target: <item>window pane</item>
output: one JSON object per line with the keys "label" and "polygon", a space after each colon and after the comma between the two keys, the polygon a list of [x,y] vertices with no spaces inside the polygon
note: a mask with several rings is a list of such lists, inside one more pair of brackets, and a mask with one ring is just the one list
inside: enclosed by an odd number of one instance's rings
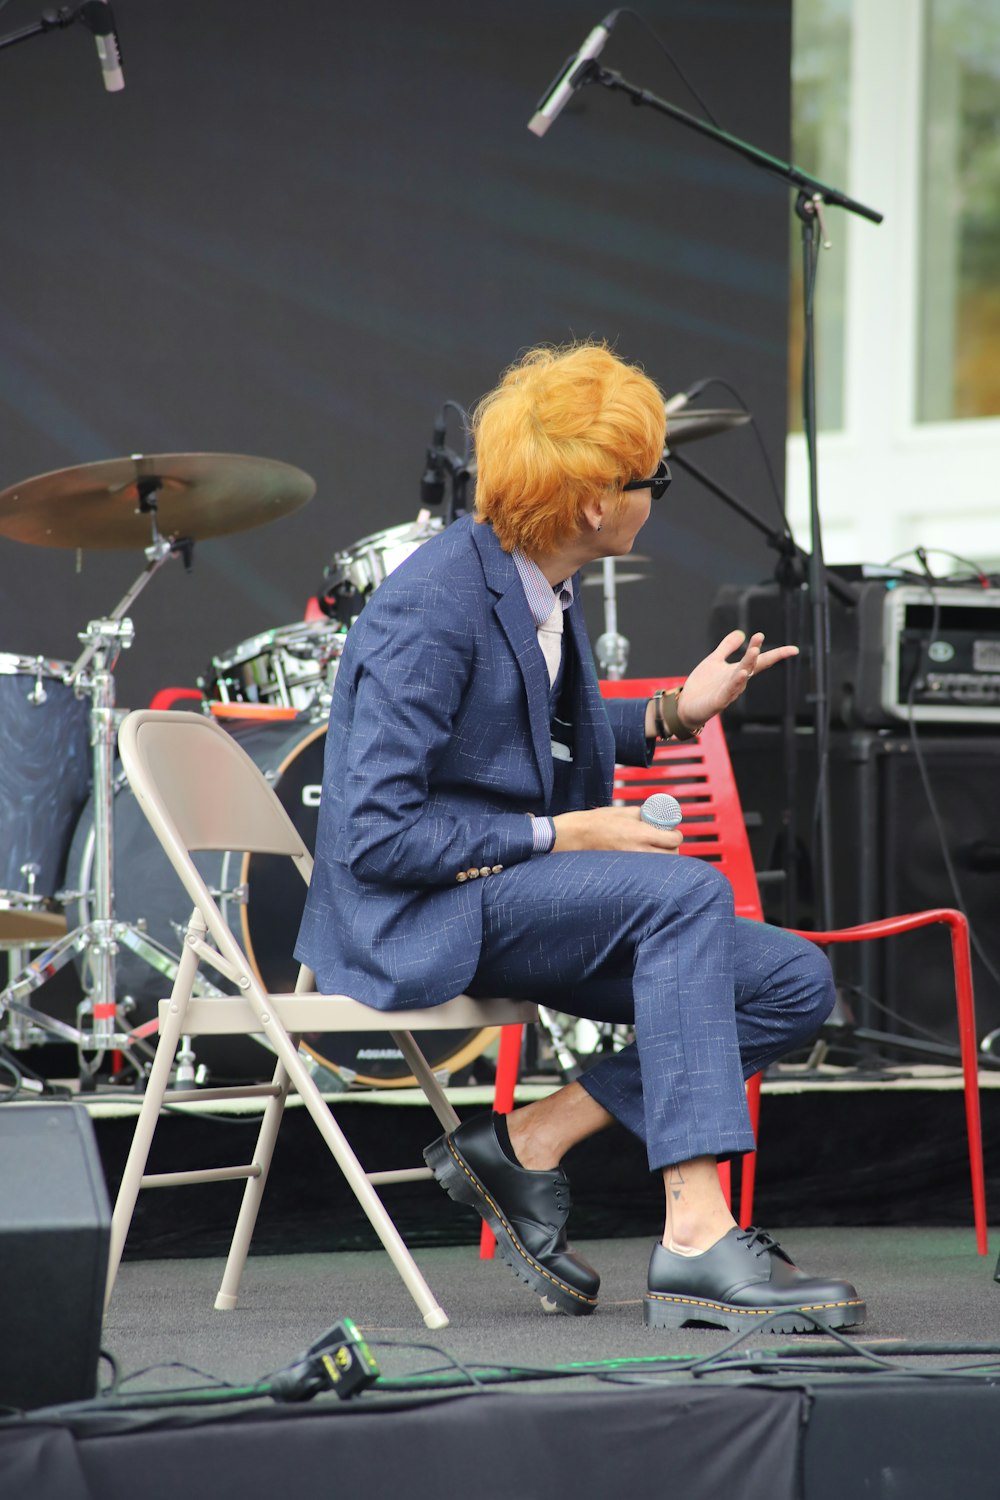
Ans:
{"label": "window pane", "polygon": [[[852,0],[794,0],[792,75],[792,148],[794,164],[830,185],[847,190],[850,41]],[[844,212],[831,208],[826,214],[827,229],[834,249],[820,252],[815,309],[817,352],[817,410],[820,429],[839,429],[843,424],[844,346],[844,303],[846,279],[847,237]],[[792,211],[789,361],[789,429],[801,431],[802,291],[801,223]]]}
{"label": "window pane", "polygon": [[1000,64],[1000,0],[926,0],[925,86],[921,200],[920,349],[918,377],[918,418],[924,422],[1000,414]]}

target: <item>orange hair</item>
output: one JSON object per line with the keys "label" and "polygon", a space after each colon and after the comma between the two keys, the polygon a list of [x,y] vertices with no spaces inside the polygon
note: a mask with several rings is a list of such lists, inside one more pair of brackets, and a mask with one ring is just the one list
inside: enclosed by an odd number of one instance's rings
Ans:
{"label": "orange hair", "polygon": [[604,344],[587,342],[559,348],[533,348],[505,373],[498,386],[480,401],[471,420],[477,455],[476,520],[491,522],[503,549],[547,553],[580,527],[582,504],[616,490],[621,503],[621,484],[652,474],[663,452],[666,424],[663,395],[643,371],[618,359]]}

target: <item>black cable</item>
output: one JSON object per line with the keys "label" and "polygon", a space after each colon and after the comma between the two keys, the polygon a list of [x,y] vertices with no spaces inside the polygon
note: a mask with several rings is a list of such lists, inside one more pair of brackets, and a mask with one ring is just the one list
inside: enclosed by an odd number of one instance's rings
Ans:
{"label": "black cable", "polygon": [[[944,1047],[954,1047],[955,1045],[937,1031],[901,1014],[869,991],[857,985],[852,985],[849,992],[856,995],[868,1005],[882,1013],[894,1022],[905,1025],[913,1033],[922,1035],[926,1040]],[[1000,1059],[987,1059],[995,1065],[1000,1065]]]}
{"label": "black cable", "polygon": [[[930,553],[947,557],[963,564],[970,569],[974,579],[984,586],[989,586],[996,575],[987,575],[979,564],[947,549],[918,547],[906,550],[889,559],[885,566],[892,566],[901,559],[913,555],[921,561],[924,571],[919,577],[921,582],[925,582],[930,575],[925,561]],[[952,580],[933,578],[934,583],[946,583]]]}
{"label": "black cable", "polygon": [[11,1086],[4,1089],[0,1097],[0,1103],[6,1103],[16,1098],[21,1089],[23,1081],[23,1075],[11,1057],[7,1055],[5,1051],[0,1051],[0,1068],[4,1069],[10,1074],[12,1081]]}
{"label": "black cable", "polygon": [[688,90],[710,122],[718,129],[722,128],[707,104],[687,77],[671,52],[647,20],[638,12],[630,7],[617,8],[617,15],[629,15],[640,23],[661,49],[682,83]]}
{"label": "black cable", "polygon": [[457,402],[449,398],[442,402],[441,411],[442,413],[449,409],[455,412],[459,417],[462,423],[463,439],[463,463],[468,463],[472,457],[471,436],[468,411]]}
{"label": "black cable", "polygon": [[753,412],[737,388],[729,381],[723,377],[712,375],[696,382],[699,396],[712,385],[720,386],[728,392],[750,419],[750,425],[759,448],[768,477],[783,531],[791,541],[795,542],[791,526],[784,508],[776,475]]}
{"label": "black cable", "polygon": [[[222,1378],[183,1361],[159,1361],[158,1362],[131,1372],[123,1377],[119,1377],[115,1366],[115,1382],[112,1389],[114,1395],[119,1395],[126,1385],[147,1375],[160,1370],[180,1370],[197,1376],[206,1382],[205,1390],[229,1390],[244,1389]],[[109,1353],[106,1357],[114,1363]],[[145,1397],[148,1393],[140,1393]]]}

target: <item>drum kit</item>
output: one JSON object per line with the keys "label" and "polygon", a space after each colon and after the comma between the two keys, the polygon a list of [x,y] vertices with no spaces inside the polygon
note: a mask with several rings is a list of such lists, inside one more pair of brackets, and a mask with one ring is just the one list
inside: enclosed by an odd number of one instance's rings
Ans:
{"label": "drum kit", "polygon": [[[92,1087],[108,1054],[119,1054],[140,1076],[148,1065],[156,1002],[169,990],[186,913],[181,889],[116,765],[115,664],[135,636],[128,610],[161,567],[178,555],[188,563],[195,543],[264,524],[305,506],[316,490],[311,476],[276,459],[210,454],[136,455],[47,473],[0,492],[0,535],[44,548],[141,550],[146,564],[117,606],[78,634],[84,649],[73,662],[0,652],[0,951],[6,950],[8,977],[0,995],[0,1058],[53,1041],[76,1047],[81,1087]],[[415,521],[373,533],[331,557],[317,617],[265,631],[213,656],[199,684],[200,708],[220,718],[264,772],[310,848],[314,845],[329,701],[348,628],[372,593],[401,562],[448,523],[424,509]],[[286,878],[277,860],[224,851],[204,858],[206,877],[266,984],[274,990],[295,985],[292,948],[304,901],[300,882]],[[355,1038],[316,1037],[304,1040],[316,1068],[333,1087],[405,1085],[411,1081],[407,1064],[375,1033]],[[38,1007],[35,994],[69,964],[76,969],[82,994],[73,1024]],[[452,1074],[486,1049],[493,1033],[442,1033],[435,1068]],[[558,1067],[566,1073],[580,1062],[580,1041],[554,1011],[546,1028]],[[746,420],[742,413],[696,413],[685,435],[685,413],[671,423],[672,444]],[[213,1071],[243,1074],[264,1072],[258,1052],[212,1059]],[[584,1053],[622,1040],[595,1032]],[[40,1090],[45,1083],[19,1064],[10,1070]],[[221,993],[205,979],[203,993]],[[196,1070],[189,1055],[185,1082]]]}

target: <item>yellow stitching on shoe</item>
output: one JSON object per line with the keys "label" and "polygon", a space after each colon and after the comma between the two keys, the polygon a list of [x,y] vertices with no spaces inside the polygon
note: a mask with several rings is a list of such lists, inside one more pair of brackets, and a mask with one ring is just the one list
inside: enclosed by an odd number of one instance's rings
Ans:
{"label": "yellow stitching on shoe", "polygon": [[709,1308],[744,1316],[778,1315],[789,1312],[810,1311],[820,1311],[838,1308],[855,1308],[864,1306],[864,1299],[818,1304],[801,1304],[775,1305],[756,1308],[744,1308],[703,1299],[684,1298],[647,1290],[646,1297],[650,1300],[658,1300],[680,1305]]}
{"label": "yellow stitching on shoe", "polygon": [[583,1294],[550,1273],[529,1255],[521,1245],[499,1206],[495,1203],[455,1149],[450,1138],[446,1138],[446,1144],[454,1159],[469,1179],[475,1189],[490,1205],[498,1217],[515,1248],[536,1272],[570,1295],[587,1304],[597,1306],[597,1298]]}

